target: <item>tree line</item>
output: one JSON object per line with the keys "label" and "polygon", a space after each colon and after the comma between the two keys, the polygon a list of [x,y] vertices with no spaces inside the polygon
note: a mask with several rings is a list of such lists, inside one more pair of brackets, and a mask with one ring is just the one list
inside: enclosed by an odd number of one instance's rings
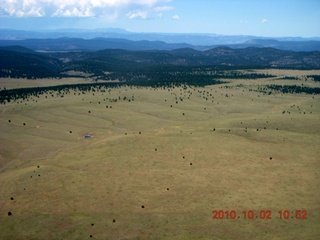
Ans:
{"label": "tree line", "polygon": [[263,90],[261,91],[266,92],[267,89],[269,89],[277,91],[284,93],[293,93],[291,94],[297,93],[316,94],[320,94],[320,88],[316,87],[311,87],[292,85],[266,85],[263,89]]}

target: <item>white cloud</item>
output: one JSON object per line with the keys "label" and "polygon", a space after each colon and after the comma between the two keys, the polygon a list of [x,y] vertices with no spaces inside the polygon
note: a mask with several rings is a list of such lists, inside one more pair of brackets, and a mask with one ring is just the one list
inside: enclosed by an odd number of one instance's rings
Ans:
{"label": "white cloud", "polygon": [[154,11],[159,12],[170,11],[174,9],[172,6],[158,6],[154,8]]}
{"label": "white cloud", "polygon": [[44,13],[41,7],[35,8],[37,7],[33,7],[29,9],[24,11],[22,10],[11,8],[6,9],[7,14],[11,15],[9,16],[26,17],[30,17],[28,16],[36,17],[40,17],[44,16]]}
{"label": "white cloud", "polygon": [[171,17],[173,21],[174,20],[179,20],[181,18],[177,15],[175,15]]}
{"label": "white cloud", "polygon": [[[144,19],[148,17],[147,11],[159,12],[172,10],[174,8],[164,5],[172,0],[0,0],[0,16],[10,16],[17,17],[36,16],[40,17],[42,16],[65,17],[67,16],[72,17],[90,17],[94,16],[98,17],[103,16],[106,12],[109,14],[120,10],[123,12],[131,12],[129,18],[140,18]],[[132,10],[134,9],[142,9],[140,10]]]}
{"label": "white cloud", "polygon": [[261,24],[265,24],[269,21],[268,20],[264,18],[264,19],[261,20]]}
{"label": "white cloud", "polygon": [[51,15],[54,17],[90,17],[94,16],[94,15],[89,8],[83,9],[73,8],[72,10],[68,9],[59,9]]}
{"label": "white cloud", "polygon": [[131,11],[126,14],[127,17],[131,19],[148,19],[148,12],[146,11],[137,10],[135,11]]}
{"label": "white cloud", "polygon": [[[130,11],[126,14],[127,17],[131,19],[149,19],[154,16],[155,16],[158,18],[162,18],[163,16],[163,12],[168,11],[170,11],[174,9],[172,6],[162,5],[157,6],[157,4],[155,7],[151,8],[145,6],[141,6],[142,9]],[[149,1],[149,4],[147,3],[148,1],[146,0],[142,0],[138,3],[142,4],[143,3],[147,5],[148,6],[150,6],[151,3],[155,5],[156,1]],[[169,0],[163,0],[163,2],[169,2]]]}

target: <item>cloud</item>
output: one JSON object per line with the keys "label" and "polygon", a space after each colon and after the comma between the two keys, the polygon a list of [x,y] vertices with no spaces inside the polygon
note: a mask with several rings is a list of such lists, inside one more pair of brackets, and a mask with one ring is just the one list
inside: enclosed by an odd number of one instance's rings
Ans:
{"label": "cloud", "polygon": [[36,7],[32,7],[26,11],[18,10],[20,9],[15,9],[11,8],[7,10],[7,14],[8,12],[10,16],[25,17],[31,16],[34,17],[40,17],[44,16],[44,13],[41,7],[37,8]]}
{"label": "cloud", "polygon": [[[152,14],[153,16],[153,14],[158,18],[162,18],[163,16],[163,12],[168,11],[170,11],[174,9],[172,6],[163,5],[159,5],[152,8],[148,8],[144,7],[143,10],[139,9],[140,10],[129,11],[126,15],[128,18],[133,19],[149,19]],[[168,0],[166,1],[169,2]]]}
{"label": "cloud", "polygon": [[[0,0],[0,16],[25,17],[33,16],[40,17],[48,16],[53,17],[99,17],[108,14],[120,11],[129,15],[129,18],[139,18],[146,19],[148,15],[147,12],[159,12],[172,10],[174,8],[164,5],[172,0]],[[133,10],[138,9],[140,10]]]}
{"label": "cloud", "polygon": [[268,20],[264,18],[264,19],[261,20],[261,24],[265,24],[269,21]]}
{"label": "cloud", "polygon": [[175,15],[170,18],[173,20],[179,20],[181,18],[177,15]]}
{"label": "cloud", "polygon": [[174,9],[172,6],[158,6],[154,8],[154,10],[155,12],[159,12],[170,11]]}
{"label": "cloud", "polygon": [[51,15],[54,17],[91,17],[95,15],[91,12],[90,8],[83,9],[79,9],[75,7],[76,8],[70,9],[56,9],[58,10]]}
{"label": "cloud", "polygon": [[148,12],[146,11],[137,10],[135,11],[131,11],[126,14],[127,17],[131,19],[148,19]]}

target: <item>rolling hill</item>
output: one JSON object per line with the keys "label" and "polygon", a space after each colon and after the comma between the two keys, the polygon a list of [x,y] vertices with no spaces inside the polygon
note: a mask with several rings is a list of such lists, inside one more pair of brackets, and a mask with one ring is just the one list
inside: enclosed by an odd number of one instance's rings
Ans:
{"label": "rolling hill", "polygon": [[138,75],[140,79],[151,79],[155,77],[154,73],[157,72],[161,75],[167,73],[167,69],[172,69],[168,72],[174,72],[176,68],[183,68],[185,73],[187,68],[202,67],[216,67],[220,69],[231,68],[279,68],[302,69],[320,69],[320,51],[308,52],[301,52],[287,51],[270,48],[254,48],[234,49],[227,47],[219,47],[204,51],[200,51],[189,48],[183,48],[171,50],[154,50],[134,51],[119,49],[108,49],[91,52],[59,52],[41,53],[30,50],[20,46],[0,47],[0,77],[15,77],[32,78],[61,77],[66,76],[66,73],[72,71],[82,72],[102,79],[120,79],[127,81],[137,78]]}
{"label": "rolling hill", "polygon": [[61,76],[60,72],[63,66],[62,62],[58,59],[47,56],[19,46],[12,46],[7,48],[0,48],[0,77],[25,78],[30,78],[28,79],[36,78],[57,77]]}

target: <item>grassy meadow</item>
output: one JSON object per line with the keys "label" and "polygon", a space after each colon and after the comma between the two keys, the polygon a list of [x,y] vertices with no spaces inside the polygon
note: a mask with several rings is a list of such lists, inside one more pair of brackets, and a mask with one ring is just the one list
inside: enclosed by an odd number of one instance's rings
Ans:
{"label": "grassy meadow", "polygon": [[[231,80],[224,84],[202,87],[151,88],[147,87],[122,87],[82,93],[73,91],[63,97],[49,94],[13,101],[0,106],[0,239],[31,240],[50,239],[57,240],[94,239],[109,240],[132,239],[175,239],[179,240],[198,239],[233,239],[320,239],[320,96],[308,94],[285,94],[274,91],[269,95],[255,90],[267,84],[294,84],[320,88],[320,83],[304,79],[305,74],[320,74],[319,71],[299,72],[284,70],[271,70],[267,72],[280,76],[271,79],[249,80]],[[214,210],[237,211],[236,219],[212,219]],[[0,86],[9,88],[20,87],[19,80],[0,80]],[[307,210],[307,219],[295,219],[295,210]],[[272,210],[272,219],[260,219],[259,213],[264,210]],[[280,219],[279,211],[289,210],[291,216],[287,219]],[[299,80],[280,80],[281,76],[291,75],[298,76]],[[255,212],[253,219],[244,218],[243,210]],[[28,80],[21,80],[23,87],[28,87]],[[29,80],[33,87],[38,83]]]}

